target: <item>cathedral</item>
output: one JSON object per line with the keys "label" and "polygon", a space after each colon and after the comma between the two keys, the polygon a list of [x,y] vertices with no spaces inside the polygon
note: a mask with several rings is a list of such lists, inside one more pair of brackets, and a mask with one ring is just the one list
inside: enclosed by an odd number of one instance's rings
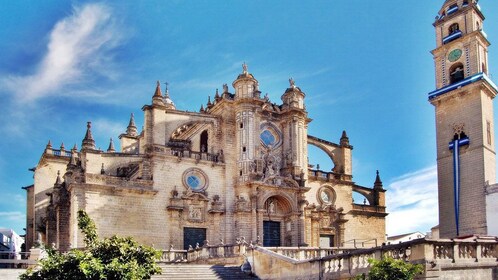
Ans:
{"label": "cathedral", "polygon": [[[67,149],[62,145],[57,149],[48,143],[34,171],[34,184],[26,188],[28,197],[26,242],[29,249],[37,242],[53,245],[62,251],[83,246],[83,236],[77,225],[77,211],[82,208],[95,220],[100,236],[132,236],[140,242],[162,249],[170,248],[183,249],[211,244],[233,244],[238,240],[258,242],[264,246],[297,246],[330,247],[359,245],[368,246],[380,245],[385,239],[385,191],[378,173],[372,186],[360,186],[353,181],[352,158],[352,146],[345,131],[337,137],[339,141],[332,142],[308,135],[309,118],[305,103],[305,94],[290,78],[289,87],[283,90],[280,104],[271,101],[268,96],[261,96],[260,85],[245,63],[231,86],[226,85],[196,113],[177,109],[166,86],[164,93],[158,81],[155,91],[151,87],[151,103],[143,106],[144,121],[142,130],[138,131],[133,114],[124,133],[119,135],[120,149],[116,150],[112,139],[106,151],[97,149],[92,134],[91,122],[88,122],[80,148]],[[333,170],[321,170],[308,163],[308,145],[313,145],[325,152],[333,163]],[[354,203],[353,192],[365,197],[364,201]]]}

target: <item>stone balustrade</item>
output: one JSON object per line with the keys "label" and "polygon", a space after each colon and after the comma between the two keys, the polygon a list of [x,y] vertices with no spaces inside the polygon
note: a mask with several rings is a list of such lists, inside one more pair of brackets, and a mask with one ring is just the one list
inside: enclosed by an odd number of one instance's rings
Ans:
{"label": "stone balustrade", "polygon": [[423,277],[453,279],[461,274],[469,277],[460,279],[492,279],[494,271],[498,271],[498,240],[494,238],[471,238],[473,239],[447,240],[432,240],[420,239],[398,244],[381,246],[367,249],[355,249],[285,248],[270,248],[256,247],[249,259],[253,267],[253,272],[262,279],[279,279],[283,277],[287,279],[348,279],[356,275],[369,272],[370,266],[369,259],[380,259],[384,257],[390,257],[425,266]]}
{"label": "stone balustrade", "polygon": [[342,253],[350,249],[336,248],[327,248],[305,247],[266,247],[264,248],[281,255],[297,260],[307,260],[325,257],[326,256],[338,254]]}
{"label": "stone balustrade", "polygon": [[247,243],[231,244],[223,244],[211,246],[207,243],[201,247],[198,245],[194,248],[191,247],[187,250],[176,250],[172,248],[168,250],[163,250],[161,258],[158,262],[169,263],[175,263],[184,262],[195,263],[212,261],[218,259],[224,259],[237,258],[245,256],[249,246]]}

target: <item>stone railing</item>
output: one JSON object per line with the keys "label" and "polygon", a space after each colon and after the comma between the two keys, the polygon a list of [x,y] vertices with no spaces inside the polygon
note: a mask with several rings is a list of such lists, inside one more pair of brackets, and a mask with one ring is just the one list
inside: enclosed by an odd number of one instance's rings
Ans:
{"label": "stone railing", "polygon": [[36,261],[30,260],[29,261],[30,252],[15,252],[17,253],[9,252],[0,252],[0,268],[27,268],[28,266],[29,265],[36,264]]}
{"label": "stone railing", "polygon": [[346,252],[353,249],[337,248],[326,248],[304,247],[265,247],[265,249],[269,250],[276,253],[299,261],[302,260],[307,260],[325,257],[326,256],[338,254]]}
{"label": "stone railing", "polygon": [[178,159],[187,158],[195,159],[197,161],[209,161],[215,163],[222,163],[224,162],[223,155],[218,153],[213,154],[213,153],[202,152],[198,152],[187,150],[178,150],[167,148],[164,149],[164,150],[166,154],[170,154],[169,155],[178,157]]}
{"label": "stone railing", "polygon": [[50,148],[45,150],[45,153],[51,155],[65,157],[71,157],[71,151],[62,150],[58,149],[52,149]]}
{"label": "stone railing", "polygon": [[[327,252],[314,249],[310,250],[305,248],[287,248],[280,250],[269,248],[255,247],[250,260],[254,273],[263,279],[278,279],[282,277],[309,279],[348,279],[362,273],[368,273],[370,266],[369,259],[381,259],[387,256],[424,266],[424,278],[441,277],[448,279],[452,279],[463,273],[475,276],[467,279],[492,279],[493,269],[498,269],[498,240],[494,238],[475,238],[471,240],[430,240],[420,239],[398,244],[381,246],[368,249],[346,250],[329,250],[332,254],[325,256],[320,255]],[[321,256],[310,259],[305,257],[314,254]]]}
{"label": "stone railing", "polygon": [[376,247],[378,246],[378,242],[377,239],[350,239],[352,240],[348,240],[342,243],[342,247],[345,248],[355,248],[353,249],[362,248],[369,248]]}
{"label": "stone railing", "polygon": [[165,263],[198,262],[202,262],[211,260],[222,259],[236,258],[245,256],[246,253],[250,245],[244,242],[240,242],[239,244],[224,244],[216,245],[212,246],[207,243],[201,247],[198,245],[194,248],[191,247],[187,250],[176,250],[172,248],[168,250],[163,250],[161,258],[159,262]]}

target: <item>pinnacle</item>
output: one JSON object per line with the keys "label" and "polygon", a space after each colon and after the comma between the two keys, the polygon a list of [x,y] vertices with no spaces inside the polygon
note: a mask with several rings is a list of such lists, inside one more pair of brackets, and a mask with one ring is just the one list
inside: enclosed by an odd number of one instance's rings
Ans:
{"label": "pinnacle", "polygon": [[111,137],[110,140],[109,146],[107,150],[107,152],[115,152],[114,143],[113,145],[113,140]]}
{"label": "pinnacle", "polygon": [[82,142],[82,149],[96,150],[95,143],[91,131],[91,122],[87,122],[87,130],[84,138]]}
{"label": "pinnacle", "polygon": [[137,128],[135,124],[134,115],[135,114],[131,113],[130,119],[126,132],[127,135],[132,136],[136,136],[137,134]]}

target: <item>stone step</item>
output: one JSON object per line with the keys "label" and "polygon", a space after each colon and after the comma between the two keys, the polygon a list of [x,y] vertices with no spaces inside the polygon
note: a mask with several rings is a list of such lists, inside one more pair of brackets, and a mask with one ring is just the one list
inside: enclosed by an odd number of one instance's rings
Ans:
{"label": "stone step", "polygon": [[183,280],[192,279],[214,280],[215,279],[228,280],[232,279],[236,280],[257,279],[259,278],[248,275],[240,270],[240,266],[211,265],[203,265],[181,264],[159,264],[162,270],[162,274],[153,276],[152,279],[158,280],[167,279]]}

